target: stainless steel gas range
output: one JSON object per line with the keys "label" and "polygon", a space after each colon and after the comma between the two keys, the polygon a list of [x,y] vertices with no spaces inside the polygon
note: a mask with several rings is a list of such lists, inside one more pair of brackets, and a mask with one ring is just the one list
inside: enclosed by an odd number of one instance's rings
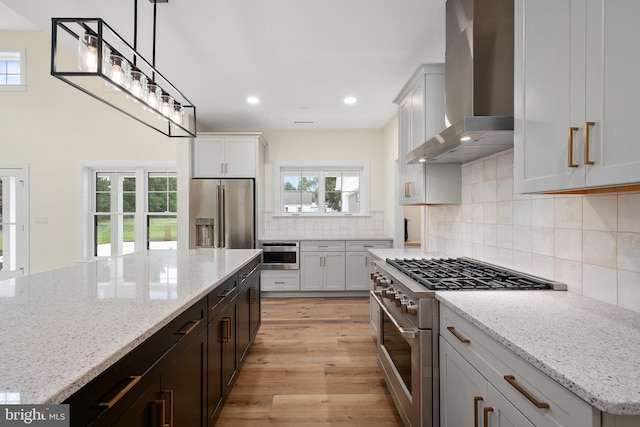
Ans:
{"label": "stainless steel gas range", "polygon": [[435,297],[436,291],[555,290],[566,290],[566,285],[546,280],[468,258],[430,259],[389,259],[372,263],[371,284],[372,313],[377,329],[377,349],[378,361],[395,404],[406,426],[419,427],[439,427],[439,360],[438,344],[439,314],[438,303]]}

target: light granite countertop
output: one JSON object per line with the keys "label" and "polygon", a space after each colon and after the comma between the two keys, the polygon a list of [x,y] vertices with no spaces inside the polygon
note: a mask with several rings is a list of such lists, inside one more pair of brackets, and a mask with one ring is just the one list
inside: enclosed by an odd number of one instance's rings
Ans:
{"label": "light granite countertop", "polygon": [[436,298],[537,368],[584,400],[603,412],[622,415],[640,415],[640,314],[589,298],[567,292],[539,291],[510,291],[468,292],[452,291],[448,292],[437,292]]}
{"label": "light granite countertop", "polygon": [[258,239],[261,242],[278,242],[301,241],[323,240],[344,241],[370,241],[389,240],[393,240],[393,237],[383,236],[355,236],[339,237],[335,236],[331,237],[327,237],[326,235],[319,235],[315,236],[288,236],[284,237],[280,236],[263,236]]}
{"label": "light granite countertop", "polygon": [[0,371],[0,390],[7,403],[39,404],[60,403],[200,299],[261,252],[260,250],[199,249],[179,251],[150,251],[74,265],[70,267],[13,279],[0,281],[0,358],[3,367]]}

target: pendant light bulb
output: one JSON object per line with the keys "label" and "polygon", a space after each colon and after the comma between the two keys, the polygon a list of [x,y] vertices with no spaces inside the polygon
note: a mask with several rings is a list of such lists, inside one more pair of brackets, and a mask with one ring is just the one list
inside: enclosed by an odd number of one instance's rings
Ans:
{"label": "pendant light bulb", "polygon": [[98,58],[97,49],[98,41],[97,36],[85,31],[82,37],[79,38],[78,53],[78,66],[81,71],[93,72],[97,72]]}
{"label": "pendant light bulb", "polygon": [[150,81],[147,85],[146,102],[148,106],[152,108],[152,112],[159,109],[159,103],[161,96],[161,88],[152,81]]}
{"label": "pendant light bulb", "polygon": [[171,118],[172,121],[177,124],[182,125],[183,123],[183,109],[180,103],[176,101],[174,101],[173,108],[173,112]]}
{"label": "pendant light bulb", "polygon": [[127,64],[123,57],[121,55],[114,51],[110,56],[111,69],[109,73],[111,80],[117,84],[122,86],[125,80]]}
{"label": "pendant light bulb", "polygon": [[134,68],[130,73],[130,78],[127,85],[129,90],[134,97],[138,99],[144,99],[145,92],[147,89],[147,79],[145,75],[137,69]]}
{"label": "pendant light bulb", "polygon": [[174,101],[172,97],[167,93],[163,92],[161,97],[161,101],[160,110],[163,117],[163,118],[168,119],[171,117],[173,109],[173,105]]}

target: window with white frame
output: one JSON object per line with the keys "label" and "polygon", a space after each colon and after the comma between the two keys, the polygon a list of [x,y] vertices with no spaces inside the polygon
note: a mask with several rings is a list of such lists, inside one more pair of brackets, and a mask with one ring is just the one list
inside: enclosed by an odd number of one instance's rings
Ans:
{"label": "window with white frame", "polygon": [[320,164],[293,162],[294,163],[275,162],[274,181],[274,214],[279,215],[326,216],[351,215],[369,215],[369,171],[367,162],[332,162]]}
{"label": "window with white frame", "polygon": [[23,49],[6,49],[0,48],[0,91],[18,91],[25,90],[25,57]]}
{"label": "window with white frame", "polygon": [[177,249],[177,176],[175,171],[161,171],[142,168],[126,168],[118,170],[107,170],[103,168],[91,170],[92,186],[91,216],[92,220],[91,246],[93,256],[116,256],[142,250]]}

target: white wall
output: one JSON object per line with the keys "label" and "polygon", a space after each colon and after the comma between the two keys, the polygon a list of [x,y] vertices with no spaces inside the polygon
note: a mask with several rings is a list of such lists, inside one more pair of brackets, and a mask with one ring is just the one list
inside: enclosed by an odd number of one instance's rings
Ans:
{"label": "white wall", "polygon": [[640,312],[640,193],[607,193],[595,195],[521,195],[513,193],[513,149],[462,165],[462,205],[428,206],[425,222],[427,228],[429,249],[442,252],[449,256],[468,256],[568,284],[569,291]]}
{"label": "white wall", "polygon": [[[177,144],[187,143],[187,140],[174,141],[110,108],[50,75],[50,38],[48,33],[18,31],[14,32],[0,32],[0,48],[18,47],[26,49],[26,92],[0,92],[0,163],[28,163],[30,167],[30,261],[31,273],[38,272],[71,264],[76,261],[78,182],[78,166],[80,162],[156,161],[176,161]],[[47,224],[35,223],[33,218],[46,218]]]}

